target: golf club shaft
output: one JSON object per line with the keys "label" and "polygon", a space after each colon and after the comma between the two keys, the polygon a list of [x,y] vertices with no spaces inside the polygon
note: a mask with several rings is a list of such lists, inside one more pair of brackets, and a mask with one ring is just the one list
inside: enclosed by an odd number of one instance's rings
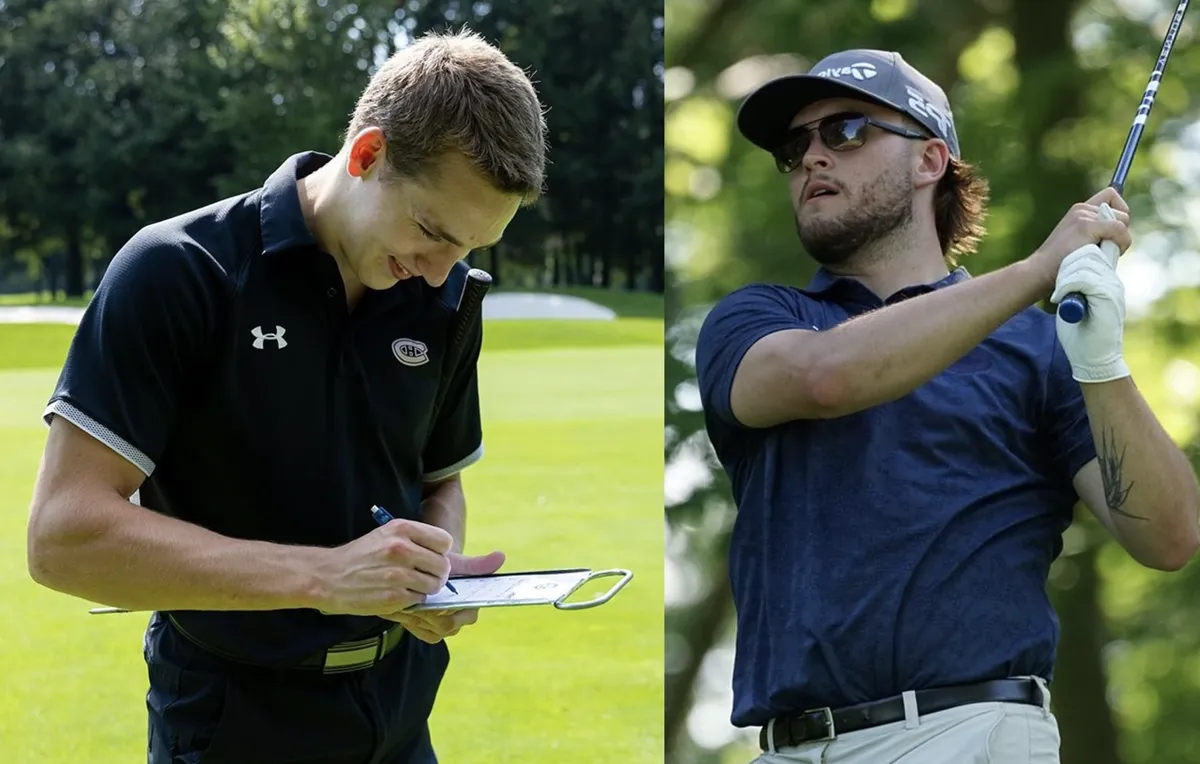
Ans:
{"label": "golf club shaft", "polygon": [[[1110,184],[1118,193],[1122,193],[1148,118],[1153,105],[1172,50],[1190,0],[1181,0],[1169,26],[1156,64],[1144,93]],[[1071,293],[1064,298],[1058,308],[1058,316],[1068,323],[1077,323],[1083,319],[1088,311],[1085,297],[1079,293]],[[1110,258],[1115,268],[1119,251],[1114,243],[1106,241],[1101,243],[1101,248]],[[1112,211],[1101,208],[1102,217],[1112,218]]]}

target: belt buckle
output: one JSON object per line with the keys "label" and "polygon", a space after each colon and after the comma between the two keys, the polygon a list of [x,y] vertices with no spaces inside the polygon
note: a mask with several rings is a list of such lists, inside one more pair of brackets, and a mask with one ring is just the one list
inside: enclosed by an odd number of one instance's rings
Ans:
{"label": "belt buckle", "polygon": [[819,738],[811,739],[807,742],[820,742],[836,740],[837,735],[830,706],[816,709],[810,709],[803,712],[804,716],[817,713],[822,714],[826,726],[826,730],[823,737]]}
{"label": "belt buckle", "polygon": [[328,674],[351,672],[367,668],[375,664],[381,655],[386,632],[377,636],[352,642],[341,643],[328,649],[324,658],[323,673]]}

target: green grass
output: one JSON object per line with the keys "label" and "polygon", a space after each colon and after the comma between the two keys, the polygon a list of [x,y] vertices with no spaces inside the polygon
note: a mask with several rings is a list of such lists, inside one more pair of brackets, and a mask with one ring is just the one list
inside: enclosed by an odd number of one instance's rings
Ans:
{"label": "green grass", "polygon": [[[661,322],[507,322],[489,322],[481,366],[487,455],[464,475],[470,508],[468,553],[500,548],[508,554],[507,570],[584,566],[593,568],[628,567],[636,578],[608,604],[592,610],[562,613],[549,608],[502,609],[481,613],[480,622],[450,639],[452,659],[431,723],[442,762],[573,762],[637,764],[662,761],[663,616],[662,611]],[[70,337],[70,327],[0,324],[0,418],[0,623],[6,624],[0,644],[5,691],[0,698],[0,749],[4,762],[117,764],[145,758],[145,672],[140,646],[145,614],[90,617],[86,602],[35,586],[24,569],[24,535],[31,490],[46,432],[39,419]]]}
{"label": "green grass", "polygon": [[596,348],[614,346],[643,345],[655,345],[661,350],[664,339],[664,324],[661,316],[657,319],[627,319],[612,321],[568,320],[501,320],[484,322],[484,351],[497,350],[533,349],[566,346]]}
{"label": "green grass", "polygon": [[[15,369],[59,369],[64,362],[70,342],[76,330],[75,326],[64,324],[0,324],[0,371]],[[0,401],[0,411],[6,405]]]}

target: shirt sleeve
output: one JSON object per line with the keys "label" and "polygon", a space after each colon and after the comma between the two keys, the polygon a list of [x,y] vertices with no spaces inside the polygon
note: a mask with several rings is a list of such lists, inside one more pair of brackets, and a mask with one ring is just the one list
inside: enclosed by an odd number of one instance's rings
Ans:
{"label": "shirt sleeve", "polygon": [[423,453],[423,478],[427,483],[449,478],[483,458],[483,448],[477,367],[482,345],[482,313],[480,312],[460,358],[436,420],[432,425],[430,436]]}
{"label": "shirt sleeve", "polygon": [[727,425],[741,427],[732,410],[731,395],[733,380],[743,357],[754,344],[768,335],[785,330],[817,330],[803,314],[802,307],[794,295],[781,288],[765,285],[751,285],[737,290],[720,301],[706,317],[698,336],[696,350],[696,365],[702,405],[708,412]]}
{"label": "shirt sleeve", "polygon": [[163,452],[184,391],[202,359],[223,288],[218,266],[199,249],[166,239],[149,228],[138,233],[114,257],[82,317],[42,420],[49,426],[56,415],[68,420],[119,454],[150,476]]}
{"label": "shirt sleeve", "polygon": [[1044,413],[1047,441],[1051,445],[1053,458],[1054,479],[1061,480],[1068,490],[1073,490],[1072,482],[1079,470],[1097,456],[1095,446],[1079,382],[1073,378],[1069,360],[1055,335],[1047,380]]}

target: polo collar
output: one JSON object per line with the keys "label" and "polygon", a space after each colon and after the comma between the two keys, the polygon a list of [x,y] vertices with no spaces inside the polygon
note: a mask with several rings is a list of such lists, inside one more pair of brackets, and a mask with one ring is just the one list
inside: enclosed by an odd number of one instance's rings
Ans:
{"label": "polo collar", "polygon": [[[856,279],[834,274],[821,266],[807,286],[799,291],[814,297],[824,295],[832,296],[838,292],[861,296],[869,295],[876,301],[882,299],[867,288],[864,284]],[[934,283],[911,285],[903,288],[883,301],[888,303],[936,290],[969,279],[970,275],[964,267],[960,266],[944,277]]]}
{"label": "polo collar", "polygon": [[292,155],[269,176],[262,189],[260,208],[260,220],[263,254],[271,254],[294,248],[319,246],[316,237],[308,227],[302,211],[296,182],[331,161],[333,157],[324,153],[309,151]]}

